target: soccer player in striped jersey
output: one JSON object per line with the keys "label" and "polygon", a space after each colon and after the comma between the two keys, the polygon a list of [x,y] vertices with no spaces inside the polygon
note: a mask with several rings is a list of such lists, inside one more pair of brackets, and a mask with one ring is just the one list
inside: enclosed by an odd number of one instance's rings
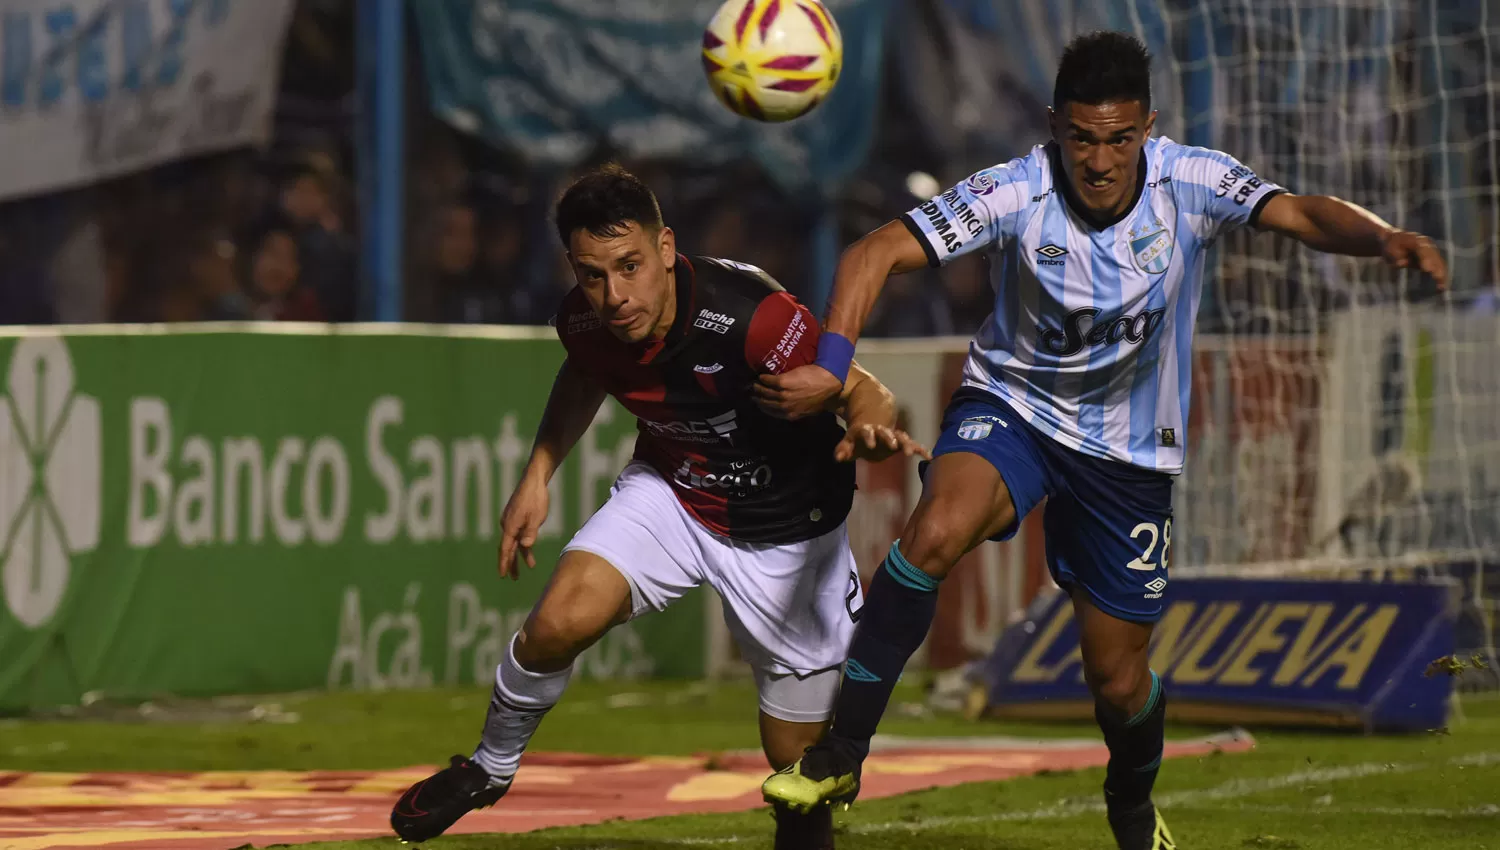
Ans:
{"label": "soccer player in striped jersey", "polygon": [[1394,267],[1420,270],[1446,286],[1445,263],[1429,238],[1392,227],[1367,210],[1333,197],[1292,195],[1224,153],[1152,137],[1150,56],[1139,39],[1106,31],[1076,38],[1061,57],[1050,114],[1051,142],[1003,165],[985,169],[852,245],[841,258],[816,362],[760,381],[758,401],[771,412],[792,418],[811,413],[839,391],[860,330],[887,277],[982,250],[989,255],[995,299],[993,312],[971,343],[963,384],[950,403],[924,482],[923,497],[875,577],[849,653],[831,732],[796,764],[766,780],[766,800],[801,810],[855,798],[861,765],[899,673],[931,627],[939,583],[961,556],[988,539],[1006,539],[1031,509],[1046,498],[1044,526],[1049,570],[1075,606],[1085,675],[1110,755],[1104,788],[1110,825],[1121,850],[1167,850],[1176,846],[1150,798],[1162,751],[1166,697],[1146,651],[1153,626],[1163,611],[1170,543],[1172,477],[1182,469],[1187,433],[1193,328],[1202,290],[1206,249],[1223,234],[1244,225],[1285,235],[1320,251],[1382,259]]}

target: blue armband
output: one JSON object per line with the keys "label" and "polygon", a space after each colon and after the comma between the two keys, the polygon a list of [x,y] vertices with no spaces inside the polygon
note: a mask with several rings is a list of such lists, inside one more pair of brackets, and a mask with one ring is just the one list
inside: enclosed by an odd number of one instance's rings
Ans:
{"label": "blue armband", "polygon": [[840,334],[825,331],[820,336],[814,365],[820,366],[835,376],[842,383],[846,382],[852,362],[856,344]]}

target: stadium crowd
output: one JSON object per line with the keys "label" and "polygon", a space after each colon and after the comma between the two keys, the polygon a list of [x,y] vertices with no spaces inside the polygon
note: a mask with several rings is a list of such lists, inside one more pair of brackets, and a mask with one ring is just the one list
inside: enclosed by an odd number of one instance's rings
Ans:
{"label": "stadium crowd", "polygon": [[[286,40],[272,142],[265,150],[240,150],[182,160],[80,188],[0,202],[0,324],[261,320],[352,321],[369,315],[359,296],[360,262],[354,165],[354,5],[346,0],[300,0]],[[572,173],[538,173],[432,117],[422,85],[410,85],[407,115],[407,233],[404,275],[404,318],[410,321],[527,324],[547,323],[571,281],[545,218],[549,203]],[[786,214],[787,200],[751,169],[699,173],[665,163],[626,162],[656,186],[668,220],[688,225],[681,242],[692,253],[751,258],[794,291],[806,291],[808,213]],[[870,332],[881,335],[969,334],[987,311],[988,296],[978,264],[901,279],[884,300]],[[902,167],[925,157],[919,141],[902,137],[889,109],[881,137],[881,164],[848,191],[840,212],[846,241],[910,205]]]}

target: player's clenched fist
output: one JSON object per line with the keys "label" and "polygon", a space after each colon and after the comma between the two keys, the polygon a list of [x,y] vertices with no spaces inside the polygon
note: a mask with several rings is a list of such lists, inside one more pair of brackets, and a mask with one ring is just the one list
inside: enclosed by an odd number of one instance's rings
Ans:
{"label": "player's clenched fist", "polygon": [[877,462],[884,460],[897,454],[902,454],[907,457],[918,456],[931,461],[929,451],[904,431],[897,428],[865,424],[851,427],[835,448],[834,458],[841,462],[848,462],[856,459]]}
{"label": "player's clenched fist", "polygon": [[501,523],[502,536],[499,554],[498,569],[501,577],[519,579],[518,555],[525,560],[528,567],[535,567],[535,559],[532,552],[540,527],[547,517],[549,506],[549,494],[546,482],[535,476],[524,477],[508,501],[502,514]]}

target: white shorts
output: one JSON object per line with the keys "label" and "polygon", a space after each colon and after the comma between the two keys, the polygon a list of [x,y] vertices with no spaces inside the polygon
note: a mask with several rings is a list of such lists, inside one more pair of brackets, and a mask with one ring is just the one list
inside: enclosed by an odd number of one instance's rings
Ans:
{"label": "white shorts", "polygon": [[632,588],[632,617],[662,609],[705,582],[721,596],[728,628],[756,676],[763,712],[791,722],[817,722],[830,718],[854,625],[854,614],[862,605],[862,591],[845,526],[808,541],[779,545],[738,542],[711,532],[690,515],[661,476],[644,463],[632,462],[619,476],[606,503],[594,514],[563,549],[594,553],[618,569]]}

